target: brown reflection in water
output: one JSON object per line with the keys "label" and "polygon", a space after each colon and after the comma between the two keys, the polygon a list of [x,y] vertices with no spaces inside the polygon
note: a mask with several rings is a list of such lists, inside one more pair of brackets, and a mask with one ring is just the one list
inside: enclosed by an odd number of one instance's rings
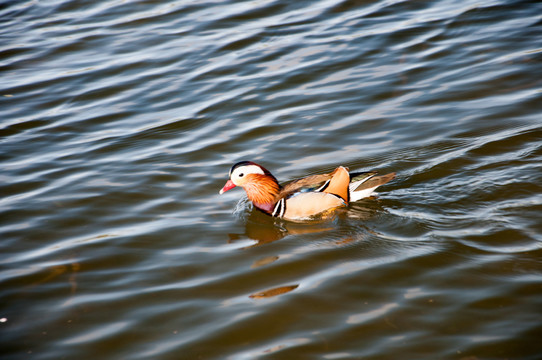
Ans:
{"label": "brown reflection in water", "polygon": [[76,277],[77,273],[80,269],[80,263],[74,262],[66,265],[57,265],[50,267],[48,272],[45,277],[36,281],[29,285],[30,288],[32,288],[52,281],[58,277],[64,274],[69,273],[69,277],[68,281],[70,284],[71,291],[70,292],[71,295],[75,294],[77,287]]}
{"label": "brown reflection in water", "polygon": [[327,216],[308,221],[300,222],[294,222],[273,218],[256,210],[252,210],[248,216],[245,223],[245,232],[242,234],[228,234],[230,243],[236,240],[249,238],[258,242],[244,249],[269,243],[279,240],[288,235],[297,235],[314,233],[332,230],[335,227],[330,225],[330,220],[333,216]]}
{"label": "brown reflection in water", "polygon": [[268,256],[257,260],[252,264],[251,268],[255,268],[267,265],[279,259],[279,256],[275,256]]}
{"label": "brown reflection in water", "polygon": [[278,287],[270,289],[265,290],[254,294],[252,294],[248,297],[257,299],[271,297],[283,294],[291,291],[295,289],[300,285],[298,284],[294,284],[296,285],[291,285]]}
{"label": "brown reflection in water", "polygon": [[39,275],[35,274],[41,278],[32,282],[27,286],[26,291],[50,282],[55,281],[60,277],[64,275],[69,275],[68,280],[69,285],[70,283],[70,294],[65,304],[69,304],[77,290],[77,279],[76,281],[77,274],[81,268],[80,263],[74,261],[66,264],[52,266],[46,269],[46,274],[42,277]]}
{"label": "brown reflection in water", "polygon": [[[357,229],[364,221],[369,219],[379,212],[384,211],[378,203],[369,203],[371,207],[367,207],[368,203],[359,202],[347,208],[341,208],[308,221],[298,222],[287,221],[279,219],[273,218],[256,210],[250,211],[245,219],[245,231],[241,234],[228,234],[229,238],[228,242],[231,243],[237,240],[246,240],[247,237],[257,242],[254,244],[240,249],[244,250],[276,241],[281,239],[288,235],[296,235],[311,234],[324,232],[328,232],[338,229],[344,221],[349,222],[353,221]],[[300,284],[292,284],[294,285],[280,286],[250,294],[249,297],[253,299],[259,299],[277,296],[290,292],[298,288]],[[251,267],[253,269],[268,265],[280,259],[279,255],[269,255],[254,261]],[[337,239],[333,243],[337,246],[344,246],[360,239],[359,234],[352,233],[351,234]],[[372,233],[373,231],[363,226],[365,231]],[[345,223],[343,225],[347,226],[349,224]]]}

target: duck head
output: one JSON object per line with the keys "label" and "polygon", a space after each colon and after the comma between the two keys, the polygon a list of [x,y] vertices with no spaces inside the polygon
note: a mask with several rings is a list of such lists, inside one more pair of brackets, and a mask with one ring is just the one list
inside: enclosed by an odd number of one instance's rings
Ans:
{"label": "duck head", "polygon": [[221,194],[237,186],[242,187],[246,192],[248,197],[256,207],[266,211],[273,207],[276,201],[276,197],[280,190],[280,187],[275,177],[266,169],[262,166],[250,161],[241,161],[232,166],[229,173],[229,179],[219,193]]}

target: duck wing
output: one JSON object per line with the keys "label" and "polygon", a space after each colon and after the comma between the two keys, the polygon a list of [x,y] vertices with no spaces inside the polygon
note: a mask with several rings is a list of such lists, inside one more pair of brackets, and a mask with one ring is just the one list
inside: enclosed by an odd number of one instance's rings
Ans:
{"label": "duck wing", "polygon": [[313,175],[298,179],[284,185],[278,195],[278,198],[288,197],[296,193],[301,192],[319,192],[325,186],[327,181],[332,177],[332,173],[326,174]]}
{"label": "duck wing", "polygon": [[340,166],[330,173],[317,175],[312,175],[301,179],[295,180],[284,186],[278,196],[279,199],[294,196],[300,193],[314,192],[318,193],[323,192],[333,194],[342,198],[347,204],[349,197],[349,192],[348,187],[351,179],[347,168]]}

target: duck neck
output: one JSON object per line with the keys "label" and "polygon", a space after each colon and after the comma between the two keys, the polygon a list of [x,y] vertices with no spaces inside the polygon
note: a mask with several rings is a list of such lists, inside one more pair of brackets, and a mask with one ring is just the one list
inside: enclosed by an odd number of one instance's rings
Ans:
{"label": "duck neck", "polygon": [[273,176],[257,174],[253,180],[248,184],[244,186],[246,192],[249,199],[254,205],[256,207],[265,212],[270,213],[272,212],[277,200],[280,189],[280,187],[277,181]]}

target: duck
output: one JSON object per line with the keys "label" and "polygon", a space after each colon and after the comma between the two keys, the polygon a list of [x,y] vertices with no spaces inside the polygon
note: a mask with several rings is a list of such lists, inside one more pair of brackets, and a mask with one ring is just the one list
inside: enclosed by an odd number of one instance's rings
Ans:
{"label": "duck", "polygon": [[282,185],[278,181],[266,168],[252,161],[240,161],[233,165],[229,172],[229,179],[219,192],[220,195],[236,187],[244,188],[248,198],[257,209],[273,217],[289,220],[304,220],[340,207],[346,206],[350,203],[370,196],[376,188],[396,178],[396,172],[380,175],[375,171],[361,172],[350,172],[346,166],[340,166],[328,173],[307,176]]}

